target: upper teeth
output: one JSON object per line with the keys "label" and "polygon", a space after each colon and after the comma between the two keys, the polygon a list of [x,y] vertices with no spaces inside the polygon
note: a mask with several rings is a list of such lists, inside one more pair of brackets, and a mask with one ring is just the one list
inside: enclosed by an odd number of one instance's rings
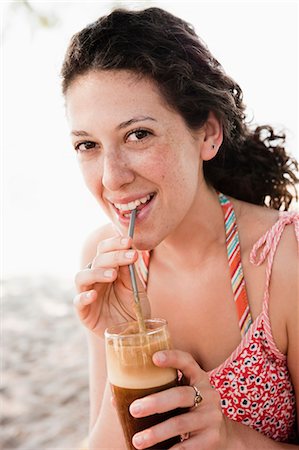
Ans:
{"label": "upper teeth", "polygon": [[135,200],[126,204],[123,203],[123,204],[114,203],[114,206],[118,209],[122,211],[134,210],[137,207],[141,204],[143,204],[150,200],[151,196],[149,193],[148,195],[142,198],[138,199]]}

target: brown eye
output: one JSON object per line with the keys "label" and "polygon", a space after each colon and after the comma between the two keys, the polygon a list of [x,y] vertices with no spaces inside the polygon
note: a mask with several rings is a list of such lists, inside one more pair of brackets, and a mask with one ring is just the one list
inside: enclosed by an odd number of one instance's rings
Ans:
{"label": "brown eye", "polygon": [[91,141],[86,141],[79,143],[75,146],[75,150],[80,152],[84,152],[89,151],[95,148],[95,143]]}
{"label": "brown eye", "polygon": [[134,131],[129,134],[127,140],[130,141],[135,141],[135,142],[143,139],[149,136],[149,131],[143,129],[139,129]]}

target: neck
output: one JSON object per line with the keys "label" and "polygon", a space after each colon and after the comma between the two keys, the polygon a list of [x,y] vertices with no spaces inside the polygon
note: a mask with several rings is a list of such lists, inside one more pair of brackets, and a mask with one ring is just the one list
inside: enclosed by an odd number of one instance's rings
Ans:
{"label": "neck", "polygon": [[217,193],[204,183],[199,186],[198,193],[188,213],[175,231],[156,247],[155,252],[161,256],[167,256],[167,260],[189,267],[197,266],[202,262],[209,258],[213,251],[221,246],[225,245],[224,217]]}

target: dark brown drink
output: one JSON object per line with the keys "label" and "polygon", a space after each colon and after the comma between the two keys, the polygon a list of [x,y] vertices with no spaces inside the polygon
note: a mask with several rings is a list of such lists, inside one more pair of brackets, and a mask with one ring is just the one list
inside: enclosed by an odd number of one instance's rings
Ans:
{"label": "dark brown drink", "polygon": [[[161,386],[145,389],[130,389],[122,388],[117,386],[111,385],[112,391],[115,398],[118,414],[124,431],[126,442],[128,448],[134,450],[135,448],[132,443],[132,436],[136,433],[168,419],[182,412],[181,408],[164,413],[156,414],[142,418],[135,418],[130,414],[129,409],[130,404],[135,400],[142,397],[171,388],[177,385],[176,380]],[[176,436],[160,443],[152,447],[147,447],[150,449],[167,449],[179,442],[180,442],[180,437]]]}
{"label": "dark brown drink", "polygon": [[[176,369],[166,368],[159,368],[152,363],[152,355],[157,351],[170,348],[170,341],[166,322],[160,319],[146,320],[147,333],[139,333],[137,323],[123,324],[105,331],[106,345],[106,353],[108,376],[116,403],[118,415],[122,426],[128,450],[136,450],[131,441],[134,434],[157,424],[183,412],[181,408],[160,414],[156,414],[142,418],[134,418],[128,410],[132,402],[139,398],[174,387],[178,385]],[[167,449],[179,442],[181,437],[177,436],[148,448],[155,449]]]}

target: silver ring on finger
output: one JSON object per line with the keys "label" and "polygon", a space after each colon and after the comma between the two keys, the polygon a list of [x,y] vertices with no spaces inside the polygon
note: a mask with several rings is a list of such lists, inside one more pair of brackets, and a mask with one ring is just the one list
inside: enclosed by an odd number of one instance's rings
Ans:
{"label": "silver ring on finger", "polygon": [[203,398],[201,394],[200,393],[199,389],[194,385],[190,386],[194,389],[195,393],[194,402],[193,407],[197,408],[200,403],[202,402]]}

